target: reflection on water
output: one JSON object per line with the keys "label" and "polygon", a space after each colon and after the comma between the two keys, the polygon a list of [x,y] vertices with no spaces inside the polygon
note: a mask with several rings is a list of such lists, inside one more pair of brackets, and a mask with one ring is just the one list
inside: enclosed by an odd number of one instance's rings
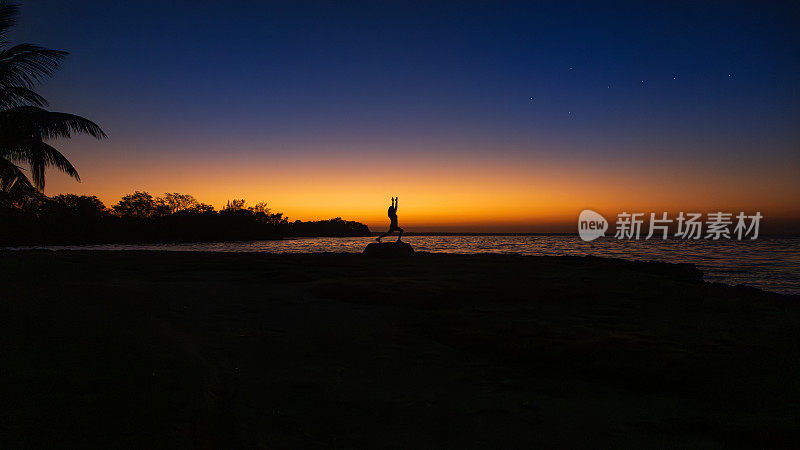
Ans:
{"label": "reflection on water", "polygon": [[[755,241],[709,240],[687,241],[672,239],[664,241],[658,240],[629,241],[604,238],[585,243],[576,236],[493,236],[413,236],[403,237],[418,251],[450,253],[513,253],[527,255],[590,255],[642,260],[694,263],[704,271],[706,280],[734,284],[743,284],[783,293],[800,294],[800,237],[764,237]],[[51,249],[148,250],[248,252],[295,253],[324,252],[360,252],[374,238],[363,237],[359,238],[302,238],[277,241],[260,241],[180,244],[61,246],[46,247]]]}

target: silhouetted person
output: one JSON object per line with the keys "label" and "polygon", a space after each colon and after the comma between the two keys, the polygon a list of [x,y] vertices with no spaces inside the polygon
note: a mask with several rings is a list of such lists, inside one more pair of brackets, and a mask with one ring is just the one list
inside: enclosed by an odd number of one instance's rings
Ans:
{"label": "silhouetted person", "polygon": [[399,231],[397,242],[400,242],[403,233],[403,229],[398,226],[397,217],[397,202],[398,198],[392,197],[392,205],[388,209],[388,215],[390,219],[390,226],[388,231],[379,236],[376,240],[380,242],[383,237],[390,235],[394,231]]}

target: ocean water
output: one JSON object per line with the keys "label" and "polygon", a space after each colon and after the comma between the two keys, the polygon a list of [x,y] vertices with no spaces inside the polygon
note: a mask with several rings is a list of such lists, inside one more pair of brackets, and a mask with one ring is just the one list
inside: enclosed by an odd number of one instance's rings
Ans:
{"label": "ocean water", "polygon": [[[800,236],[784,237],[763,237],[754,241],[718,240],[705,240],[687,241],[678,239],[633,241],[604,238],[585,243],[576,236],[558,235],[428,235],[403,237],[418,251],[445,253],[490,253],[536,255],[589,255],[630,259],[693,263],[704,272],[706,280],[734,285],[742,284],[785,294],[800,294]],[[360,237],[356,238],[295,238],[276,241],[253,241],[179,244],[55,246],[45,248],[56,250],[150,250],[295,253],[328,252],[348,252],[359,253],[375,238]],[[384,242],[392,241],[390,236]]]}

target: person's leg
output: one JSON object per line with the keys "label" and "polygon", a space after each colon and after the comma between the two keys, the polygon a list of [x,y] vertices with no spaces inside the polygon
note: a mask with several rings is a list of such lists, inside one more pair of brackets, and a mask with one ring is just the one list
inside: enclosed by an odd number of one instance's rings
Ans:
{"label": "person's leg", "polygon": [[393,230],[392,230],[391,226],[390,229],[386,232],[382,234],[378,237],[376,238],[377,242],[379,242],[380,243],[382,238],[391,234]]}
{"label": "person's leg", "polygon": [[399,227],[395,227],[395,228],[399,233],[397,240],[397,242],[400,242],[403,232],[403,229]]}

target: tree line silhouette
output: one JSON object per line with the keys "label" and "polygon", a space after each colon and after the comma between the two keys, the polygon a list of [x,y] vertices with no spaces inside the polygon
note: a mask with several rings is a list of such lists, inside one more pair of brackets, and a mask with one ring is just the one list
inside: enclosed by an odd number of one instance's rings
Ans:
{"label": "tree line silhouette", "polygon": [[264,201],[248,207],[244,199],[229,200],[225,207],[217,212],[213,206],[199,202],[191,195],[170,192],[156,198],[146,192],[137,191],[124,197],[109,209],[95,196],[65,194],[48,197],[42,194],[15,195],[0,191],[0,245],[68,245],[72,244],[190,242],[277,239],[293,236],[367,236],[371,233],[367,225],[338,218],[328,220],[304,222],[298,220],[291,223],[281,212],[273,213]]}

